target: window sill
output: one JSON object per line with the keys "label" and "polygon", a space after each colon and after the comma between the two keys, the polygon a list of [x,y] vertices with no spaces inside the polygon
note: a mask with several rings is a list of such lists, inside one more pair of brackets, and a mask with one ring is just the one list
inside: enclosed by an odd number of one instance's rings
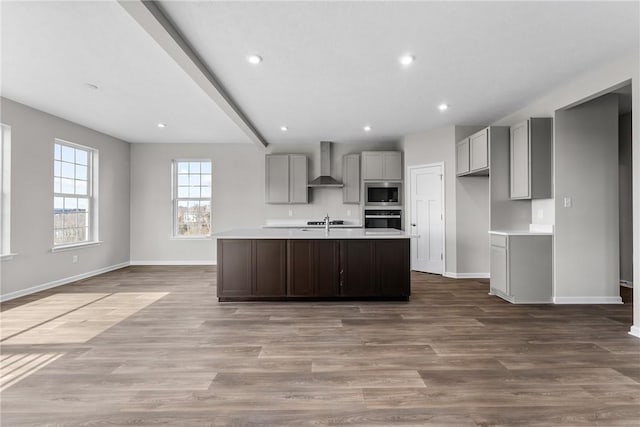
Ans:
{"label": "window sill", "polygon": [[58,252],[78,249],[88,247],[100,245],[104,242],[101,241],[94,241],[90,242],[86,242],[75,244],[60,246],[56,246],[52,248],[51,247],[51,252]]}
{"label": "window sill", "polygon": [[15,253],[9,253],[7,254],[0,254],[0,261],[8,261],[13,259],[17,254]]}
{"label": "window sill", "polygon": [[186,236],[182,237],[178,236],[170,236],[169,239],[172,240],[213,240],[212,236]]}

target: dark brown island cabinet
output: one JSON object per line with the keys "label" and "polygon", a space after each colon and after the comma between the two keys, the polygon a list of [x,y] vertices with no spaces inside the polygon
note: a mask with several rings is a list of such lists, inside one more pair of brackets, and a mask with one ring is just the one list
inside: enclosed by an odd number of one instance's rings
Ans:
{"label": "dark brown island cabinet", "polygon": [[249,239],[217,238],[217,294],[220,301],[297,300],[349,300],[362,299],[391,300],[408,300],[410,295],[410,238],[380,239]]}

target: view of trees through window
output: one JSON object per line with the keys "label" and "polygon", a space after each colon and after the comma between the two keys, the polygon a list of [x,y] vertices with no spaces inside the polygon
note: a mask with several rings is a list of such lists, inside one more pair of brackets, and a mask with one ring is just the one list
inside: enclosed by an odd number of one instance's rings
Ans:
{"label": "view of trees through window", "polygon": [[211,231],[211,161],[175,161],[174,165],[175,173],[175,197],[174,201],[175,223],[175,235],[183,237],[209,236]]}
{"label": "view of trees through window", "polygon": [[62,245],[90,241],[91,178],[90,169],[92,152],[88,149],[83,149],[73,145],[56,142],[54,146],[54,245]]}

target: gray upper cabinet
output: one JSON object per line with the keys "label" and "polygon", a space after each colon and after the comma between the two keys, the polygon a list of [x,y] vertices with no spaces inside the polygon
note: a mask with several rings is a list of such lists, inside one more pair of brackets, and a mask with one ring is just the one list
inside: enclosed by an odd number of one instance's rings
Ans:
{"label": "gray upper cabinet", "polygon": [[490,138],[490,128],[486,128],[465,139],[456,143],[456,173],[458,176],[473,175],[489,175]]}
{"label": "gray upper cabinet", "polygon": [[456,144],[456,174],[459,175],[465,174],[470,171],[469,152],[469,137]]}
{"label": "gray upper cabinet", "polygon": [[489,137],[488,128],[480,131],[469,137],[470,163],[470,172],[474,172],[487,169],[489,168]]}
{"label": "gray upper cabinet", "polygon": [[525,199],[550,198],[552,191],[551,184],[552,152],[552,118],[532,118],[511,127],[510,134],[510,199]]}
{"label": "gray upper cabinet", "polygon": [[267,203],[278,204],[308,203],[307,180],[308,182],[307,161],[307,157],[303,155],[276,154],[274,155],[265,155],[265,166],[266,175],[265,186],[265,197]]}
{"label": "gray upper cabinet", "polygon": [[377,152],[362,152],[362,180],[402,180],[402,153],[393,151],[381,151]]}
{"label": "gray upper cabinet", "polygon": [[360,154],[349,154],[344,156],[343,157],[343,203],[349,203],[360,204]]}

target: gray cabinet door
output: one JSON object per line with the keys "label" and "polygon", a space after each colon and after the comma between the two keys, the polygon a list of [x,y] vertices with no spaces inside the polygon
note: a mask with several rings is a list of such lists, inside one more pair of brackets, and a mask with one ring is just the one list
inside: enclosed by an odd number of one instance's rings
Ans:
{"label": "gray cabinet door", "polygon": [[470,170],[473,171],[489,168],[488,160],[489,156],[488,129],[485,129],[473,135],[469,138],[470,152]]}
{"label": "gray cabinet door", "polygon": [[508,276],[508,270],[507,248],[499,246],[491,245],[490,260],[490,286],[492,290],[497,290],[505,295],[509,295]]}
{"label": "gray cabinet door", "polygon": [[267,203],[289,203],[289,156],[285,154],[283,155],[267,155],[265,167],[266,175],[266,180],[265,197]]}
{"label": "gray cabinet door", "polygon": [[383,180],[402,180],[402,159],[401,152],[383,152]]}
{"label": "gray cabinet door", "polygon": [[379,180],[383,179],[383,164],[384,164],[382,152],[362,152],[362,176],[363,180]]}
{"label": "gray cabinet door", "polygon": [[307,159],[306,155],[289,155],[289,203],[302,203],[300,204],[308,203],[308,182]]}
{"label": "gray cabinet door", "polygon": [[470,171],[469,145],[469,138],[459,141],[456,145],[456,174],[459,175],[467,173]]}
{"label": "gray cabinet door", "polygon": [[531,183],[530,179],[531,175],[529,129],[529,124],[527,120],[511,127],[510,134],[510,197],[513,199],[526,199],[531,198],[530,187]]}
{"label": "gray cabinet door", "polygon": [[351,154],[343,156],[343,203],[360,203],[360,155],[356,154]]}

